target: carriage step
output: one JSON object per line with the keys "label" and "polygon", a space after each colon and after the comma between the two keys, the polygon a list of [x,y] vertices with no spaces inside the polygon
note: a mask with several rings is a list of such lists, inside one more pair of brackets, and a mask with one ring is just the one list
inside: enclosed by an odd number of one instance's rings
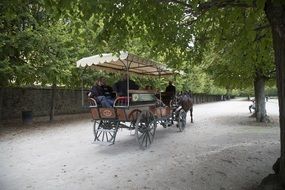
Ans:
{"label": "carriage step", "polygon": [[92,145],[93,144],[97,144],[109,146],[109,145],[113,145],[115,143],[113,142],[99,141],[93,141]]}
{"label": "carriage step", "polygon": [[97,131],[108,132],[116,132],[116,130],[114,129],[97,129]]}

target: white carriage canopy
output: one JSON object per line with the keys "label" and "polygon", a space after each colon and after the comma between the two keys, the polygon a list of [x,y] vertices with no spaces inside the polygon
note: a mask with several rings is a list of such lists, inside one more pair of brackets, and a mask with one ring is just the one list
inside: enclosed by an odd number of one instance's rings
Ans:
{"label": "white carriage canopy", "polygon": [[83,58],[77,61],[77,67],[87,67],[89,66],[96,69],[111,72],[127,72],[139,75],[158,76],[163,76],[172,75],[175,73],[170,69],[165,66],[166,65],[159,64],[151,60],[146,59],[130,53],[120,51],[119,55],[111,53],[105,53],[92,56]]}

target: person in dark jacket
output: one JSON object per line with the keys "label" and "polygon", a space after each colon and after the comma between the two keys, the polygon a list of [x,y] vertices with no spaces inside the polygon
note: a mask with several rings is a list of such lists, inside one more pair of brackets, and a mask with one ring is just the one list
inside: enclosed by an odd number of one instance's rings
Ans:
{"label": "person in dark jacket", "polygon": [[[127,96],[127,82],[128,76],[126,75],[124,75],[123,79],[118,81],[113,85],[113,89],[117,94],[117,96]],[[137,85],[134,81],[129,78],[129,90],[137,90],[139,89],[139,85]]]}
{"label": "person in dark jacket", "polygon": [[94,86],[93,86],[88,94],[88,96],[95,99],[98,103],[102,105],[102,107],[112,107],[113,105],[114,100],[112,97],[112,88],[109,86],[105,84],[105,81],[103,77],[100,77],[96,82]]}
{"label": "person in dark jacket", "polygon": [[176,87],[174,86],[173,85],[171,81],[169,81],[169,85],[166,87],[165,92],[171,96],[172,97],[174,97],[176,93]]}

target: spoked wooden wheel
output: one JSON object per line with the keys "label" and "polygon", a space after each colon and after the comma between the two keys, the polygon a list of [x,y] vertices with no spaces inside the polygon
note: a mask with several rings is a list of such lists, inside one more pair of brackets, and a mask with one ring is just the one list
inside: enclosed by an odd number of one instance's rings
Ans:
{"label": "spoked wooden wheel", "polygon": [[177,123],[178,121],[177,125],[180,132],[181,132],[185,129],[186,123],[186,111],[185,113],[184,109],[180,109],[177,117]]}
{"label": "spoked wooden wheel", "polygon": [[148,148],[152,143],[155,135],[156,125],[156,121],[153,114],[151,112],[147,111],[142,111],[144,112],[141,112],[136,122],[135,127],[135,132],[137,140],[141,148],[144,149]]}
{"label": "spoked wooden wheel", "polygon": [[139,116],[142,111],[138,109],[133,110],[130,114],[129,112],[128,118],[130,121],[130,127],[131,129],[135,129],[136,122]]}
{"label": "spoked wooden wheel", "polygon": [[93,129],[94,131],[94,135],[95,137],[94,142],[99,142],[111,144],[114,144],[116,136],[116,135],[118,128],[119,122],[115,121],[106,120],[102,120],[100,121],[96,121],[95,120]]}

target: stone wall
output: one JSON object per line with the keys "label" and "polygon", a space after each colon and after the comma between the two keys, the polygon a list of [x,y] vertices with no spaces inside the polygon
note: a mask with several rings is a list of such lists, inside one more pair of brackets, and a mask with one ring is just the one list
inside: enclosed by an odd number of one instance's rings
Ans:
{"label": "stone wall", "polygon": [[200,94],[193,94],[194,105],[195,104],[205,103],[208,102],[212,102],[225,100],[225,96],[218,95],[214,95]]}
{"label": "stone wall", "polygon": [[[25,88],[0,88],[0,120],[18,119],[22,117],[22,111],[32,111],[34,117],[41,116],[48,116],[49,114],[51,102],[51,89]],[[65,114],[69,114],[86,112],[89,111],[82,106],[81,90],[57,89],[55,95],[55,115]],[[83,95],[86,95],[85,91]]]}
{"label": "stone wall", "polygon": [[[49,116],[50,107],[51,103],[51,92],[52,92],[50,88],[42,89],[44,88],[0,88],[0,121],[14,119],[21,119],[22,115],[22,111],[32,111],[33,117],[42,116]],[[68,114],[81,113],[88,112],[88,109],[82,105],[82,91],[80,90],[61,89],[57,89],[55,95],[55,115]],[[193,95],[194,100],[194,104],[209,102],[220,101],[222,100],[222,96],[215,95],[197,94]],[[83,92],[85,101],[84,105],[87,105],[86,98],[86,91]]]}

